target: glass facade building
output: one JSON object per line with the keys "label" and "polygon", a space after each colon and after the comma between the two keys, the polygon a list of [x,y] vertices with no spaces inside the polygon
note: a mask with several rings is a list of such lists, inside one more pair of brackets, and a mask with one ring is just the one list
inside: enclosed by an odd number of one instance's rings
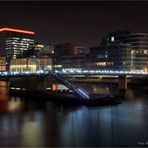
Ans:
{"label": "glass facade building", "polygon": [[101,43],[99,47],[94,47],[90,48],[90,65],[94,67],[98,67],[103,69],[116,70],[121,70],[140,71],[148,71],[148,34],[146,33],[132,33],[127,30],[122,30],[124,31],[118,31],[110,33],[105,37],[103,38]]}
{"label": "glass facade building", "polygon": [[2,50],[3,50],[6,57],[6,60],[8,64],[8,68],[11,60],[11,59],[15,59],[18,55],[24,54],[22,53],[27,50],[33,46],[34,42],[34,35],[35,33],[31,31],[22,30],[9,28],[1,28],[0,31],[0,35],[2,39],[3,37],[3,42],[1,46]]}
{"label": "glass facade building", "polygon": [[36,72],[40,70],[52,70],[52,56],[49,54],[42,54],[42,52],[38,50],[34,50],[34,48],[31,49],[26,51],[21,55],[17,57],[15,58],[17,59],[12,59],[10,65],[10,71],[13,72]]}

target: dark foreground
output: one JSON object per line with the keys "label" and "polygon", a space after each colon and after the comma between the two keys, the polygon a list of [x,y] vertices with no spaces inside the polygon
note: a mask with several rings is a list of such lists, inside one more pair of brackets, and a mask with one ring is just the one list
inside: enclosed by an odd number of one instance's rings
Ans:
{"label": "dark foreground", "polygon": [[48,101],[21,99],[18,97],[10,97],[5,94],[4,88],[1,87],[0,114],[0,146],[6,146],[4,147],[13,146],[28,146],[26,147],[32,146],[36,147],[37,146],[41,147],[46,146],[64,146],[62,147],[71,146],[119,146],[148,146],[148,96],[144,90],[130,90],[126,93],[125,98],[121,102],[121,104],[113,105],[88,107],[84,106],[65,106]]}

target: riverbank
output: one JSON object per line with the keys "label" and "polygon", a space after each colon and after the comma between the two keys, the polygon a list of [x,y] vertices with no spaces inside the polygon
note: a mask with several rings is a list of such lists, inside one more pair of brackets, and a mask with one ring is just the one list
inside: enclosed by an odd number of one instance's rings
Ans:
{"label": "riverbank", "polygon": [[24,97],[29,99],[36,100],[40,99],[47,100],[62,104],[66,104],[81,105],[86,105],[90,106],[99,105],[105,105],[117,103],[118,98],[110,94],[92,94],[93,96],[93,100],[92,98],[88,99],[84,99],[80,98],[72,93],[70,92],[60,92],[36,91],[32,91],[16,90],[9,90],[9,95],[13,96]]}

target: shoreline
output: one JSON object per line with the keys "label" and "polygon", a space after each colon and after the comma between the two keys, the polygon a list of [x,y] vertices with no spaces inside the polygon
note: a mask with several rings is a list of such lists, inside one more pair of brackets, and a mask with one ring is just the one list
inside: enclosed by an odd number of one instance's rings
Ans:
{"label": "shoreline", "polygon": [[24,98],[24,97],[29,99],[36,100],[40,99],[44,100],[48,100],[53,102],[63,104],[80,105],[92,106],[99,105],[107,105],[116,103],[120,100],[110,94],[105,95],[103,94],[95,94],[95,99],[83,99],[78,97],[71,93],[60,92],[56,92],[38,91],[32,91],[32,92],[20,90],[9,90],[9,94],[10,96],[14,96]]}

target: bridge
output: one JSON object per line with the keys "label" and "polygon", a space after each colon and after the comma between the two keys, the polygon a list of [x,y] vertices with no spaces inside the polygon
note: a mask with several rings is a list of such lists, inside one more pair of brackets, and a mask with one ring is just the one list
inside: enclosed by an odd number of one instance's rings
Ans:
{"label": "bridge", "polygon": [[148,76],[148,72],[146,71],[128,71],[124,70],[126,71],[120,70],[92,70],[88,69],[90,70],[52,70],[54,71],[41,70],[34,72],[24,71],[26,72],[10,72],[6,71],[0,72],[0,78],[3,77],[23,77],[27,76],[40,75],[45,75],[45,76],[49,74],[51,72],[57,73],[63,75],[119,75],[117,76],[122,75],[139,76]]}
{"label": "bridge", "polygon": [[[42,77],[51,75],[52,74],[54,74],[62,76],[68,76],[73,75],[71,76],[82,75],[87,76],[95,75],[99,75],[114,76],[118,76],[119,80],[119,89],[126,89],[127,87],[127,76],[135,76],[146,77],[148,76],[148,72],[146,71],[131,71],[115,70],[116,71],[110,70],[98,70],[87,69],[83,70],[58,70],[54,70],[50,71],[46,70],[45,71],[41,70],[34,72],[24,71],[26,72],[7,72],[9,71],[0,72],[0,78],[6,78],[25,77],[38,76]],[[59,81],[64,80],[64,77]],[[52,75],[53,76],[55,75]]]}
{"label": "bridge", "polygon": [[[127,75],[134,76],[147,76],[148,74],[148,72],[143,72],[145,71],[140,72],[130,71],[120,71],[98,70],[88,70],[66,71],[56,71],[58,70],[52,71],[45,71],[41,70],[36,72],[28,72],[30,71],[23,72],[10,72],[4,71],[6,72],[0,72],[0,78],[19,78],[32,77],[36,76],[43,77],[49,76],[54,79],[61,83],[68,88],[77,96],[82,99],[96,99],[96,96],[93,95],[83,88],[79,86],[75,85],[68,80],[63,76],[68,75],[118,75],[119,77],[119,89],[127,89]],[[98,98],[102,99],[102,97],[98,97],[97,95],[97,100]],[[108,96],[107,96],[105,97],[110,97]],[[104,99],[104,96],[103,97]]]}
{"label": "bridge", "polygon": [[65,78],[60,74],[56,72],[50,71],[40,71],[36,73],[27,73],[29,72],[25,73],[13,73],[3,72],[0,76],[0,78],[20,78],[33,77],[37,76],[42,77],[49,76],[62,84],[68,88],[78,97],[82,99],[104,99],[106,97],[110,97],[110,95],[98,96],[94,95],[96,96],[93,95],[83,88],[79,86],[77,86],[73,84]]}

